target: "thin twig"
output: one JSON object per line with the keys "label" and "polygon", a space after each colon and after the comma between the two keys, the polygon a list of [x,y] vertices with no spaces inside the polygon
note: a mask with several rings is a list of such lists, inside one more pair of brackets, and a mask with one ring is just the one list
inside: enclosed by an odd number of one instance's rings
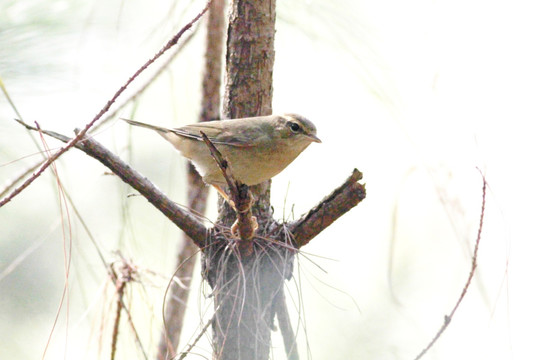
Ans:
{"label": "thin twig", "polygon": [[11,189],[17,185],[15,184],[17,184],[24,179],[42,164],[44,160],[40,160],[40,161],[34,164],[24,171],[19,175],[12,180],[11,183],[6,186],[5,187],[0,193],[0,198],[6,195],[9,191]]}
{"label": "thin twig", "polygon": [[111,348],[111,359],[115,357],[117,340],[119,333],[119,325],[122,309],[124,310],[127,317],[127,322],[134,335],[134,339],[137,346],[144,359],[148,360],[148,356],[143,345],[140,337],[138,333],[129,309],[124,301],[124,297],[125,287],[127,283],[136,280],[137,268],[129,262],[118,252],[121,263],[121,267],[118,272],[114,270],[115,262],[106,267],[109,274],[109,278],[115,287],[117,294],[117,304],[113,328]]}
{"label": "thin twig", "polygon": [[164,47],[134,73],[127,81],[124,85],[119,88],[113,96],[90,122],[73,138],[63,147],[59,149],[56,153],[50,156],[40,167],[36,172],[18,187],[13,190],[8,196],[0,200],[0,207],[1,207],[10,201],[27,187],[43,173],[54,161],[80,141],[93,126],[110,108],[117,99],[136,78],[168,50],[177,43],[180,38],[186,31],[192,27],[195,22],[199,20],[208,9],[211,2],[210,0],[202,11],[198,14],[176,34],[170,39]]}
{"label": "thin twig", "polygon": [[190,236],[197,246],[203,247],[206,238],[207,228],[197,218],[187,211],[171,200],[152,183],[96,141],[91,138],[86,138],[80,144],[83,151],[95,158],[110,169],[124,181],[134,188],[184,232]]}
{"label": "thin twig", "polygon": [[[69,328],[69,309],[70,303],[69,280],[69,276],[71,267],[72,251],[72,242],[71,221],[68,208],[66,206],[64,191],[59,179],[59,175],[55,164],[53,164],[52,169],[58,190],[60,210],[61,226],[64,243],[63,249],[64,251],[64,285],[58,309],[46,344],[44,348],[42,359],[46,355],[61,314],[61,309],[66,305],[66,329]],[[50,153],[50,149],[37,122],[36,123],[36,128],[39,134],[39,137],[45,150],[44,153],[48,157]],[[68,333],[66,332],[65,339],[67,345]],[[69,240],[65,244],[66,237]]]}
{"label": "thin twig", "polygon": [[444,321],[441,327],[434,337],[430,342],[415,358],[415,360],[422,358],[441,336],[449,325],[466,294],[469,288],[477,266],[478,252],[483,226],[485,210],[487,181],[484,176],[482,176],[483,180],[481,209],[480,218],[472,260],[471,268],[467,280],[457,301],[449,315],[444,315]]}
{"label": "thin twig", "polygon": [[173,61],[181,52],[185,47],[193,38],[197,31],[200,23],[197,23],[195,29],[187,34],[183,42],[179,44],[172,54],[160,65],[159,69],[156,70],[153,75],[149,77],[145,83],[136,91],[127,98],[122,102],[114,109],[109,112],[107,116],[103,118],[101,122],[92,128],[91,133],[94,133],[98,130],[105,124],[107,124],[110,120],[115,118],[118,113],[126,106],[130,103],[134,101],[146,91],[165,70],[167,70]]}
{"label": "thin twig", "polygon": [[224,158],[220,151],[216,147],[203,131],[200,131],[203,140],[209,149],[211,154],[217,165],[220,169],[226,181],[230,191],[233,199],[237,196],[238,192],[238,184],[234,177],[230,168],[228,160]]}
{"label": "thin twig", "polygon": [[111,360],[114,360],[116,352],[116,347],[119,331],[119,326],[121,315],[122,306],[123,300],[124,290],[128,280],[124,278],[124,274],[118,275],[111,266],[111,270],[114,277],[114,282],[116,287],[117,297],[118,297],[116,307],[115,317],[112,336],[111,353]]}
{"label": "thin twig", "polygon": [[193,343],[189,345],[189,346],[186,350],[179,354],[178,360],[182,360],[183,359],[190,353],[193,348],[206,332],[207,330],[214,320],[213,316],[205,325],[201,330],[196,339],[194,339]]}
{"label": "thin twig", "polygon": [[201,131],[202,138],[208,147],[213,158],[220,169],[227,183],[234,205],[238,221],[238,231],[240,239],[239,247],[242,255],[250,255],[253,250],[252,240],[255,234],[255,229],[252,220],[252,213],[251,209],[252,201],[252,196],[248,186],[239,182],[235,179],[229,164],[228,160],[224,158],[220,152],[204,133]]}

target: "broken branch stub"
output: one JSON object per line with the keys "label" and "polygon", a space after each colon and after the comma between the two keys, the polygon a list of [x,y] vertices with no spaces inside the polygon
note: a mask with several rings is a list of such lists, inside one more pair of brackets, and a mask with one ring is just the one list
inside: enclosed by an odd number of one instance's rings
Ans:
{"label": "broken branch stub", "polygon": [[362,173],[355,168],[353,172],[341,186],[337,188],[306,214],[296,221],[289,224],[289,229],[294,237],[297,248],[304,246],[312,239],[344,214],[354,207],[366,197],[365,185],[357,182],[362,179]]}

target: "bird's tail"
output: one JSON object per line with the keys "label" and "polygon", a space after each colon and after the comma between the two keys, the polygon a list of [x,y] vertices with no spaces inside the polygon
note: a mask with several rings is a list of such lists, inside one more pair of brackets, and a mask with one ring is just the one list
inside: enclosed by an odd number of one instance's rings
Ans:
{"label": "bird's tail", "polygon": [[128,119],[122,118],[120,119],[132,125],[147,128],[157,131],[161,133],[166,133],[171,132],[171,129],[166,128],[153,125]]}

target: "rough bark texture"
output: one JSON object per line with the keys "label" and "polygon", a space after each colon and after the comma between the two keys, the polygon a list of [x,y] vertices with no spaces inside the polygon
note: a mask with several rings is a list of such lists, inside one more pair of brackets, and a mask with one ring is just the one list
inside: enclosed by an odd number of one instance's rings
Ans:
{"label": "rough bark texture", "polygon": [[229,12],[229,23],[227,41],[226,72],[226,83],[223,112],[224,118],[238,118],[250,116],[268,115],[272,114],[272,81],[274,60],[275,0],[233,0]]}
{"label": "rough bark texture", "polygon": [[[259,228],[249,255],[241,251],[238,242],[216,228],[205,252],[206,276],[215,293],[214,302],[216,311],[213,323],[214,358],[241,360],[268,359],[270,347],[270,334],[275,315],[274,300],[281,290],[285,279],[290,277],[294,252],[284,246],[279,237],[273,243],[267,235],[278,227],[273,219],[270,207],[270,181],[251,188],[255,201],[251,210],[258,220]],[[224,118],[238,118],[272,114],[272,76],[274,60],[275,0],[233,0],[230,5],[226,57],[226,83],[223,112]],[[229,228],[236,219],[236,214],[226,203],[221,202],[218,223]]]}
{"label": "rough bark texture", "polygon": [[[229,21],[227,34],[225,94],[223,101],[223,118],[229,119],[272,114],[273,70],[274,61],[275,5],[275,0],[232,0],[229,9]],[[252,187],[252,192],[255,198],[255,202],[252,208],[253,215],[260,219],[272,216],[269,212],[270,204],[270,180],[268,182]],[[231,208],[222,204],[218,221],[230,225],[235,221],[236,215]]]}

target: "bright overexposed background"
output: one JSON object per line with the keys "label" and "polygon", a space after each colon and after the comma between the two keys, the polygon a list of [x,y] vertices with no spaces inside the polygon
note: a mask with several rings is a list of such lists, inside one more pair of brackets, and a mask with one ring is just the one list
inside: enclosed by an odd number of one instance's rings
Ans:
{"label": "bright overexposed background", "polygon": [[[486,210],[476,276],[450,326],[425,359],[539,359],[540,292],[538,282],[540,241],[538,201],[540,113],[540,39],[539,5],[532,1],[288,1],[278,1],[274,87],[274,111],[302,113],[316,124],[323,144],[314,144],[273,181],[272,198],[277,219],[298,218],[341,183],[355,167],[364,173],[368,197],[302,249],[294,280],[289,282],[290,308],[303,359],[412,359],[428,344],[459,297],[470,269],[472,251],[479,223],[483,172],[488,182]],[[140,276],[126,294],[145,351],[153,358],[161,325],[161,309],[167,282],[173,274],[179,231],[146,202],[94,160],[73,149],[56,163],[58,176],[73,203],[64,208],[56,179],[50,170],[0,210],[0,359],[85,359],[108,358],[116,297],[96,249],[100,250],[108,262],[120,259],[117,250],[138,268]],[[0,95],[0,180],[3,188],[43,156],[26,131],[12,119],[17,117],[66,135],[88,123],[127,78],[203,7],[203,1],[129,1],[4,0],[0,4],[0,76],[20,114]],[[205,34],[203,26],[172,65],[137,102],[119,115],[165,126],[178,126],[198,120]],[[157,135],[141,129],[131,129],[116,118],[94,133],[95,138],[136,168],[181,204],[185,204],[185,161]],[[197,277],[194,282],[181,348],[189,344],[211,313],[208,287]],[[142,358],[124,316],[117,358]],[[194,352],[211,358],[207,336]],[[275,336],[273,359],[284,359],[279,336]],[[208,218],[214,219],[216,196],[212,194]],[[45,138],[51,149],[61,144]],[[137,90],[140,80],[127,93]]]}

